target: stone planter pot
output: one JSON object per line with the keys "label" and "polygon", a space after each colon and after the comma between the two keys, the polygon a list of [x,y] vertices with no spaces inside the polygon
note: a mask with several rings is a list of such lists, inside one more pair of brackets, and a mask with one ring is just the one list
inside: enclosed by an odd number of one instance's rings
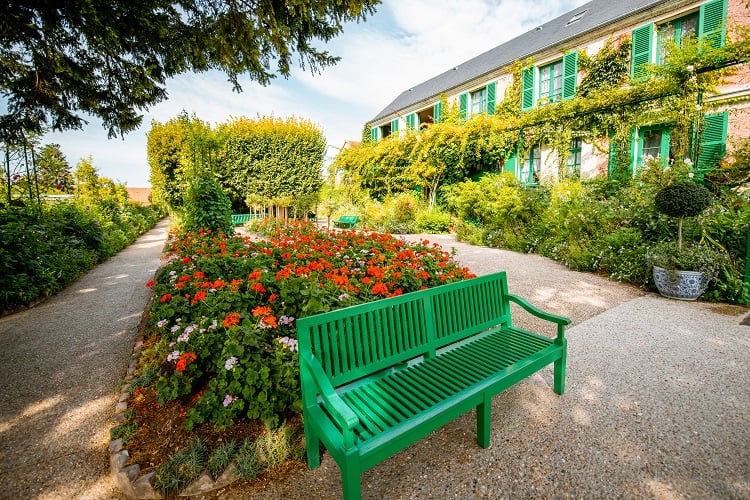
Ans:
{"label": "stone planter pot", "polygon": [[703,272],[691,271],[670,270],[657,266],[653,266],[653,277],[657,288],[661,295],[670,298],[682,300],[695,300],[701,296],[708,286],[710,279]]}

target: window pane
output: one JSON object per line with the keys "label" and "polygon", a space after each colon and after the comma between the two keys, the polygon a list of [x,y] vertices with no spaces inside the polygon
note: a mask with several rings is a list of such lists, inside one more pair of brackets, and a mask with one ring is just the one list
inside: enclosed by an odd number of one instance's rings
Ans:
{"label": "window pane", "polygon": [[553,91],[551,98],[552,101],[555,102],[559,101],[562,94],[563,72],[562,66],[562,62],[557,62],[559,63],[554,64],[552,70],[554,78],[554,82]]}
{"label": "window pane", "polygon": [[486,105],[486,87],[471,94],[471,98],[472,102],[471,107],[471,111],[472,115],[479,114],[485,111]]}
{"label": "window pane", "polygon": [[648,156],[655,158],[659,158],[661,155],[662,130],[649,130],[644,132],[643,131],[642,144],[642,158],[644,159]]}
{"label": "window pane", "polygon": [[682,40],[691,35],[696,35],[697,31],[697,20],[698,20],[696,15],[692,15],[685,18],[681,21],[680,26],[680,39]]}

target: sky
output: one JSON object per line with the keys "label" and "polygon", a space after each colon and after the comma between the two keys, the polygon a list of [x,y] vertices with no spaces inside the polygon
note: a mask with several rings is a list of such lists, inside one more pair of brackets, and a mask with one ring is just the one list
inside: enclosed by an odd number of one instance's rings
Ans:
{"label": "sky", "polygon": [[164,123],[184,111],[214,126],[235,117],[275,116],[284,118],[292,116],[313,121],[323,132],[329,145],[327,155],[330,161],[347,140],[359,141],[364,126],[402,92],[583,4],[587,0],[384,0],[365,22],[347,24],[342,34],[327,44],[319,41],[314,45],[342,58],[337,64],[313,75],[298,67],[294,67],[289,78],[277,77],[266,88],[245,77],[239,78],[244,91],[236,93],[223,73],[215,72],[182,74],[166,82],[168,99],[142,112],[144,116],[141,127],[122,138],[109,139],[99,120],[90,117],[83,130],[49,133],[43,136],[42,144],[57,143],[71,166],[90,156],[99,174],[131,187],[150,187],[146,145],[146,137],[153,121]]}

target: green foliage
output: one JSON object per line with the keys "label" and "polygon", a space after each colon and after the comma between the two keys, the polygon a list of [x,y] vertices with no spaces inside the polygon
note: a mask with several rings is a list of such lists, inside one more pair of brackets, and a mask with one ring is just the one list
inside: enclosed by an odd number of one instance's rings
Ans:
{"label": "green foliage", "polygon": [[617,281],[632,283],[642,287],[647,285],[649,278],[649,268],[647,256],[648,247],[644,241],[641,231],[637,228],[623,228],[612,233],[603,235],[600,239],[595,248],[599,250],[598,259],[598,271],[605,273],[608,277]]}
{"label": "green foliage", "polygon": [[[645,287],[650,286],[650,255],[656,255],[654,248],[677,247],[675,243],[655,247],[661,242],[675,240],[676,229],[668,216],[662,215],[655,208],[654,195],[660,188],[662,179],[652,175],[642,184],[623,185],[606,181],[563,182],[550,189],[523,187],[517,184],[497,182],[492,176],[485,176],[477,181],[468,181],[448,190],[448,206],[459,219],[455,225],[457,238],[474,244],[505,248],[518,251],[538,253],[562,262],[574,269],[602,273],[614,279]],[[744,195],[727,192],[709,209],[685,224],[684,232],[690,249],[684,258],[674,252],[674,259],[705,257],[706,262],[712,262],[715,276],[703,298],[707,300],[747,303],[746,287],[742,280],[747,249],[746,240],[750,224],[750,207]],[[511,210],[513,206],[521,207],[520,211]]]}
{"label": "green foliage", "polygon": [[258,456],[257,449],[254,441],[246,439],[240,447],[236,455],[235,473],[243,480],[250,480],[255,478],[263,472],[263,464]]}
{"label": "green foliage", "polygon": [[622,38],[616,41],[610,38],[605,45],[592,57],[583,52],[579,52],[579,68],[585,72],[585,76],[578,85],[577,94],[583,97],[588,97],[601,90],[617,88],[624,84],[629,79],[630,57],[631,48],[629,38]]}
{"label": "green foliage", "polygon": [[184,112],[164,123],[153,121],[147,136],[147,155],[150,168],[150,179],[152,187],[152,198],[155,202],[164,204],[171,211],[179,211],[183,205],[185,193],[191,180],[196,176],[208,170],[212,170],[214,166],[216,144],[209,124],[198,119],[195,115],[191,116]]}
{"label": "green foliage", "polygon": [[443,233],[448,232],[451,226],[452,219],[449,213],[438,210],[426,210],[418,212],[415,222],[417,227],[420,232],[431,233]]}
{"label": "green foliage", "polygon": [[307,206],[299,206],[300,211],[312,207],[322,184],[322,169],[326,148],[326,140],[321,130],[310,121],[293,118],[285,119],[265,117],[254,120],[243,118],[234,119],[218,126],[215,132],[219,146],[217,153],[218,164],[216,172],[234,204],[243,203],[248,196],[253,196],[269,205],[292,206],[295,200],[306,200]]}
{"label": "green foliage", "polygon": [[217,446],[210,454],[207,465],[207,469],[212,478],[217,479],[227,469],[239,448],[238,444],[234,441],[224,441]]}
{"label": "green foliage", "polygon": [[110,440],[122,439],[123,444],[127,444],[137,433],[138,425],[136,422],[130,422],[115,427],[110,430]]}
{"label": "green foliage", "polygon": [[36,163],[39,192],[46,193],[61,193],[72,194],[74,184],[70,166],[62,152],[58,144],[47,144],[40,149],[36,157]]}
{"label": "green foliage", "polygon": [[161,466],[157,470],[154,485],[155,489],[163,494],[171,493],[175,493],[186,487],[200,475],[203,469],[206,452],[206,446],[199,438],[195,438],[187,447],[176,452]]}
{"label": "green foliage", "polygon": [[162,215],[158,207],[153,206],[145,207],[129,204],[117,208],[118,222],[109,221],[99,206],[81,206],[74,202],[60,202],[45,206],[41,215],[31,211],[23,203],[15,201],[11,206],[0,206],[0,311],[12,310],[58,292],[97,263],[116,253],[142,233],[151,228]]}
{"label": "green foliage", "polygon": [[85,121],[82,114],[99,117],[111,137],[135,130],[143,118],[138,113],[166,99],[166,79],[188,71],[199,72],[218,69],[226,73],[234,89],[240,91],[239,76],[243,74],[265,86],[277,75],[289,76],[293,57],[297,57],[301,66],[315,73],[336,63],[339,59],[313,46],[315,39],[326,43],[342,32],[346,23],[363,20],[374,12],[379,0],[352,0],[345,2],[323,2],[299,1],[287,6],[271,2],[236,2],[183,0],[136,3],[126,0],[103,2],[84,1],[59,5],[26,0],[9,3],[3,11],[4,24],[0,34],[0,67],[4,68],[0,81],[6,104],[0,118],[3,140],[23,137],[28,132],[41,132],[44,127],[59,130],[81,128]]}
{"label": "green foliage", "polygon": [[698,215],[711,205],[712,201],[712,197],[710,191],[703,186],[691,181],[681,181],[672,184],[661,189],[655,196],[655,207],[661,212],[672,217],[680,218],[687,217],[692,217]]}
{"label": "green foliage", "polygon": [[656,243],[650,249],[648,254],[650,262],[655,266],[661,267],[669,270],[702,271],[713,277],[716,269],[728,263],[728,258],[725,252],[721,249],[709,244],[693,244],[678,246],[672,241]]}
{"label": "green foliage", "polygon": [[187,232],[203,230],[207,231],[220,232],[230,235],[233,231],[231,220],[232,211],[231,202],[220,186],[213,178],[206,176],[199,176],[192,181],[186,195],[183,208],[182,225],[182,231]]}

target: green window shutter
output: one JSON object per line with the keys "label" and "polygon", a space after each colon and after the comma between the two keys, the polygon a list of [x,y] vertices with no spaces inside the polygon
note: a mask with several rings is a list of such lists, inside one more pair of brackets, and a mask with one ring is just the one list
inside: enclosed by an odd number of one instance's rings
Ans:
{"label": "green window shutter", "polygon": [[442,120],[442,102],[437,102],[433,107],[433,122],[436,123],[440,123]]}
{"label": "green window shutter", "polygon": [[412,130],[416,129],[416,119],[417,117],[415,113],[411,113],[406,116],[406,122],[407,130]]}
{"label": "green window shutter", "polygon": [[700,144],[700,150],[697,168],[699,171],[712,169],[724,156],[726,152],[726,143],[728,120],[728,111],[722,113],[712,114],[704,116],[703,129]]}
{"label": "green window shutter", "polygon": [[379,128],[377,127],[373,127],[370,130],[371,141],[376,142],[378,141],[378,134]]}
{"label": "green window shutter", "polygon": [[534,106],[535,100],[534,92],[535,88],[534,81],[534,67],[524,68],[522,72],[522,97],[521,110],[526,111],[532,109]]}
{"label": "green window shutter", "polygon": [[390,124],[391,128],[391,133],[394,133],[398,131],[398,119],[393,119]]}
{"label": "green window shutter", "polygon": [[711,47],[720,48],[725,44],[726,30],[727,0],[714,0],[701,5],[699,21],[698,34],[706,39]]}
{"label": "green window shutter", "polygon": [[459,119],[464,120],[468,117],[468,93],[463,93],[459,95]]}
{"label": "green window shutter", "polygon": [[639,27],[633,31],[632,40],[631,69],[631,78],[635,80],[643,79],[647,76],[647,72],[642,66],[652,62],[652,48],[654,28],[654,24],[652,23]]}
{"label": "green window shutter", "polygon": [[496,82],[492,82],[487,85],[487,107],[486,112],[490,115],[494,115],[496,106]]}
{"label": "green window shutter", "polygon": [[577,85],[578,67],[577,68],[578,58],[578,52],[576,51],[564,55],[563,60],[563,85],[562,98],[565,100],[574,98]]}
{"label": "green window shutter", "polygon": [[505,159],[503,166],[503,172],[511,172],[514,176],[518,177],[519,173],[517,168],[518,164],[517,157],[514,152],[512,155]]}

